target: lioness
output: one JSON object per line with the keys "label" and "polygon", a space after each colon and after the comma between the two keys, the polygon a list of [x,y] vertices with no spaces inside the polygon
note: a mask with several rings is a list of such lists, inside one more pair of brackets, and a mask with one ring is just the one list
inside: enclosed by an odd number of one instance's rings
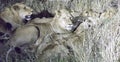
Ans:
{"label": "lioness", "polygon": [[13,5],[4,9],[4,11],[0,13],[0,18],[2,19],[7,23],[11,24],[12,26],[12,30],[16,29],[15,28],[24,24],[25,20],[30,20],[30,17],[32,13],[33,9],[32,9],[29,7],[21,3],[17,3]]}

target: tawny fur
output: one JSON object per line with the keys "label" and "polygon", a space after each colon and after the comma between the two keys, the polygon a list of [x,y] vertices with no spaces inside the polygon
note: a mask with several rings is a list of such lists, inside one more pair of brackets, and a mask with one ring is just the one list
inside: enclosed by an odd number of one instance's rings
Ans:
{"label": "tawny fur", "polygon": [[4,9],[4,11],[0,13],[0,18],[2,18],[6,23],[10,23],[12,26],[13,27],[12,30],[16,29],[15,28],[24,24],[23,22],[24,21],[22,20],[27,18],[24,16],[29,16],[33,13],[31,12],[34,10],[29,7],[21,3],[17,3],[13,5]]}

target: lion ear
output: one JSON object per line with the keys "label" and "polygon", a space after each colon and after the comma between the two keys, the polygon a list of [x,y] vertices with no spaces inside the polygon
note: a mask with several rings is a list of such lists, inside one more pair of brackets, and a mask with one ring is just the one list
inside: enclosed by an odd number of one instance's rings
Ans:
{"label": "lion ear", "polygon": [[19,10],[20,9],[19,6],[15,5],[13,7],[14,10]]}

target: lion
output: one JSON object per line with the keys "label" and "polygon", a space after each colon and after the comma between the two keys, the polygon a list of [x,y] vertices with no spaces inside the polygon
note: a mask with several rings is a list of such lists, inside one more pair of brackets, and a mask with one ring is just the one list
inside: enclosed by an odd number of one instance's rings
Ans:
{"label": "lion", "polygon": [[22,3],[18,3],[14,4],[11,6],[4,9],[5,10],[0,13],[0,18],[2,19],[7,23],[11,24],[12,26],[12,30],[16,29],[15,28],[25,24],[25,20],[30,20],[30,17],[33,11],[33,9],[31,9],[31,8],[27,6]]}
{"label": "lion", "polygon": [[74,26],[71,19],[72,17],[69,12],[70,11],[68,11],[64,9],[60,10],[55,11],[55,13],[56,13],[54,18],[52,18],[46,19],[46,22],[45,19],[37,20],[39,19],[33,21],[32,24],[33,22],[36,26],[36,22],[37,23],[41,33],[42,38],[36,42],[36,45],[39,45],[41,42],[41,40],[43,37],[50,35],[52,33],[62,34],[71,33],[73,29]]}
{"label": "lion", "polygon": [[[38,56],[47,50],[47,49],[55,47],[57,45],[58,45],[59,42],[57,40],[61,41],[60,42],[60,43],[64,43],[65,38],[69,38],[70,36],[74,36],[74,32],[72,32],[76,30],[74,29],[79,26],[74,25],[72,18],[72,15],[69,13],[70,12],[65,9],[63,9],[61,10],[55,11],[56,14],[52,21],[50,23],[51,27],[50,27],[52,31],[53,32],[51,32],[43,37],[44,38],[40,38],[36,41],[35,46],[37,46],[37,47],[36,51],[37,49],[36,53],[37,51],[36,55]],[[82,23],[78,20],[75,24],[80,23],[78,24]]]}

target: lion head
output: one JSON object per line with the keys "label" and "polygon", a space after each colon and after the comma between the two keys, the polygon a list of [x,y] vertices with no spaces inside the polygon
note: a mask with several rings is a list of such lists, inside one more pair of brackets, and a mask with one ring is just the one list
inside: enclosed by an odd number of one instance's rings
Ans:
{"label": "lion head", "polygon": [[1,11],[0,18],[2,18],[6,23],[10,23],[13,27],[13,29],[26,23],[26,20],[30,20],[31,18],[30,17],[32,13],[33,9],[32,9],[29,7],[21,3],[17,3],[9,7],[5,8],[5,9],[2,13]]}
{"label": "lion head", "polygon": [[32,13],[33,9],[32,9],[29,7],[21,3],[17,3],[10,8],[12,8],[17,12],[19,17],[22,19],[30,20],[30,17]]}
{"label": "lion head", "polygon": [[[53,27],[55,27],[55,31],[58,32],[63,32],[61,31],[66,32],[67,32],[72,30],[73,24],[71,19],[72,17],[69,12],[70,11],[68,11],[64,9],[60,10],[56,11],[55,10],[56,14],[54,18],[55,20],[56,21],[52,21],[56,23],[53,23]],[[56,28],[57,28],[57,29],[56,30]]]}

